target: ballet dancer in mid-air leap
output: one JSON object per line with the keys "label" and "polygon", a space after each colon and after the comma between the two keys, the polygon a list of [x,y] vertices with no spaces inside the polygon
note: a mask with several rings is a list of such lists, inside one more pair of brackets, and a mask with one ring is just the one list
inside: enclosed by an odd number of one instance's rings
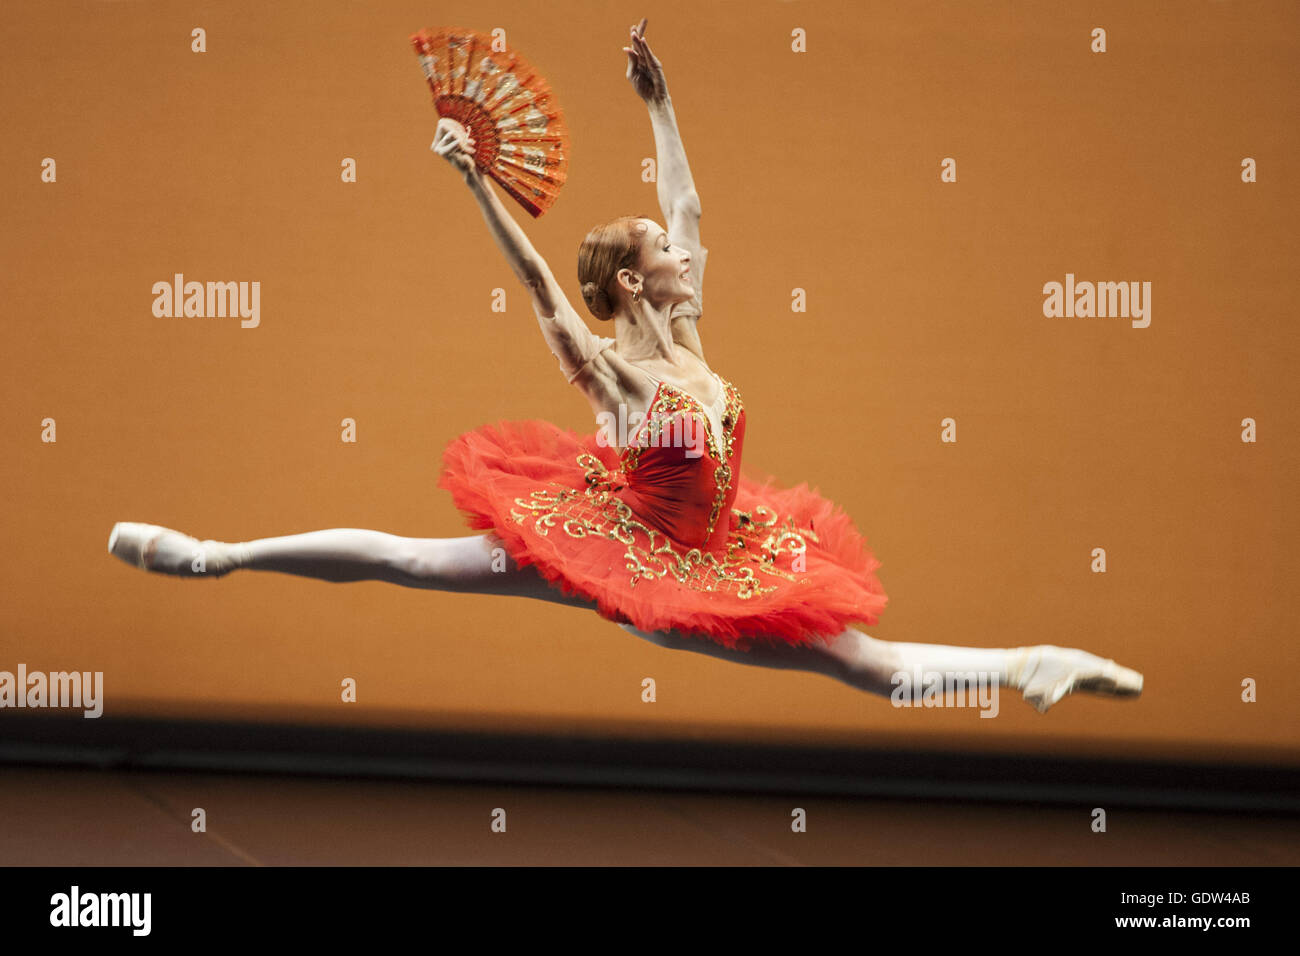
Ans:
{"label": "ballet dancer in mid-air leap", "polygon": [[578,275],[585,304],[596,319],[612,323],[614,337],[593,335],[475,162],[472,136],[450,118],[440,120],[432,149],[462,176],[511,268],[527,290],[545,341],[567,379],[604,419],[634,424],[630,434],[580,436],[538,419],[483,426],[457,437],[445,448],[441,481],[479,535],[449,538],[410,538],[372,530],[340,528],[233,543],[197,539],[161,526],[124,522],[114,525],[108,551],[145,570],[188,577],[220,577],[238,569],[281,572],[335,582],[381,580],[409,587],[533,598],[592,609],[629,632],[664,647],[694,651],[741,663],[825,674],[858,689],[898,699],[902,687],[909,702],[944,675],[981,675],[995,686],[1015,688],[1042,714],[1073,690],[1127,698],[1141,694],[1142,674],[1082,650],[1048,645],[988,648],[883,641],[853,625],[875,625],[887,599],[874,571],[880,565],[845,512],[806,485],[784,487],[741,470],[747,414],[737,388],[709,367],[698,331],[707,249],[700,244],[700,206],[660,61],[648,48],[644,20],[631,30],[626,76],[649,110],[658,156],[658,196],[664,223],[642,216],[622,216],[591,229],[579,250]]}

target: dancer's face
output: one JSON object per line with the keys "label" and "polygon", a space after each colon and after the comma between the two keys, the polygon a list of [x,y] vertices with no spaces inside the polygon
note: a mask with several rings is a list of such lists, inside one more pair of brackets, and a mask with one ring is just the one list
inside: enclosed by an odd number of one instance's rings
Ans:
{"label": "dancer's face", "polygon": [[657,305],[687,301],[694,295],[693,277],[690,271],[691,253],[685,248],[674,244],[663,227],[651,220],[641,220],[648,227],[642,238],[640,270],[642,276],[641,297]]}

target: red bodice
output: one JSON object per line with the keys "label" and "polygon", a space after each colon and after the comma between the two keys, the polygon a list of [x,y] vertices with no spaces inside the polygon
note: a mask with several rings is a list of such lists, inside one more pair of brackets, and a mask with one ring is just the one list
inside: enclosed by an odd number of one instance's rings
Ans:
{"label": "red bodice", "polygon": [[725,548],[731,527],[731,507],[736,499],[745,428],[745,411],[734,386],[719,377],[726,401],[721,418],[722,434],[715,435],[713,425],[700,402],[681,389],[661,381],[642,422],[619,457],[620,467],[610,472],[598,461],[584,463],[592,467],[588,480],[593,487],[602,487],[627,504],[640,518],[652,524],[678,544],[708,552]]}

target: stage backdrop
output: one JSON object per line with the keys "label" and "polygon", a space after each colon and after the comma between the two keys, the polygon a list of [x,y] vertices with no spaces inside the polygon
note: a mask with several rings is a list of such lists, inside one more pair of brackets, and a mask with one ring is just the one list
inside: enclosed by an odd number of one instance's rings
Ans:
{"label": "stage backdrop", "polygon": [[[3,12],[3,413],[0,669],[103,671],[106,712],[402,725],[1298,761],[1297,416],[1295,295],[1300,11],[1293,2],[1037,3],[690,2],[295,3],[8,2]],[[889,604],[873,634],[881,639],[997,647],[1043,643],[1083,647],[1143,671],[1147,690],[1137,703],[1070,697],[1045,717],[1005,693],[996,720],[969,709],[902,709],[819,676],[746,667],[645,644],[588,611],[521,600],[243,572],[218,581],[181,581],[132,570],[105,552],[114,521],[144,521],[229,541],[340,526],[426,537],[470,534],[437,480],[444,443],[483,422],[540,417],[581,432],[596,427],[585,399],[565,382],[463,182],[429,149],[437,120],[408,36],[423,26],[498,30],[550,80],[573,131],[570,179],[554,209],[537,222],[508,204],[580,309],[575,253],[590,226],[621,213],[660,212],[645,167],[656,152],[646,111],[625,77],[628,27],[643,15],[666,74],[701,202],[709,260],[701,334],[711,365],[740,388],[750,415],[745,468],[817,487],[851,513],[879,558]],[[260,283],[258,320],[157,317],[152,286],[180,274],[188,280]],[[1078,315],[1087,285],[1115,282],[1137,292],[1117,316]],[[1052,315],[1051,282],[1073,306]],[[356,680],[356,703],[339,700],[343,679]]]}

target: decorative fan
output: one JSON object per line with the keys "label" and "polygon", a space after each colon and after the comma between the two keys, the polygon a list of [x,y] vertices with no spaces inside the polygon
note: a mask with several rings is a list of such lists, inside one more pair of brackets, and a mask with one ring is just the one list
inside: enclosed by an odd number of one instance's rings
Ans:
{"label": "decorative fan", "polygon": [[492,38],[471,30],[446,27],[416,32],[410,37],[433,95],[433,103],[440,117],[450,117],[465,126],[475,141],[474,161],[536,219],[553,205],[568,173],[569,133],[549,85],[523,57],[508,49],[494,51]]}

